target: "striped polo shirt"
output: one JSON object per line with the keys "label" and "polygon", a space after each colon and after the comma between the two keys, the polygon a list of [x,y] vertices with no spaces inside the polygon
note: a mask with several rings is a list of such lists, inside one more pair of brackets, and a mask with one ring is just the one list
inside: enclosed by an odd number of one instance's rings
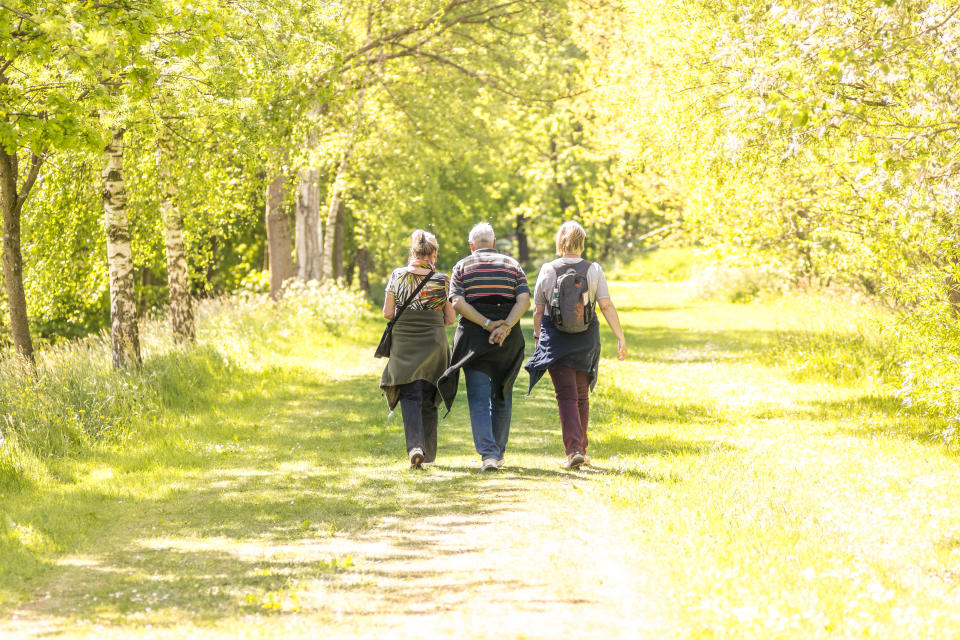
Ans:
{"label": "striped polo shirt", "polygon": [[480,248],[458,262],[451,271],[450,290],[450,298],[462,295],[470,305],[477,302],[490,303],[513,303],[518,295],[530,292],[525,273],[520,265],[515,259],[497,252],[491,248]]}

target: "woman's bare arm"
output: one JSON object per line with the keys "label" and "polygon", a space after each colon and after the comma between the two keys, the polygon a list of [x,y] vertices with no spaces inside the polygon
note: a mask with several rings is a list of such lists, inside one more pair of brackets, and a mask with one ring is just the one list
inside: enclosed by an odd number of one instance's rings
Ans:
{"label": "woman's bare arm", "polygon": [[394,294],[391,292],[387,292],[385,298],[383,309],[383,316],[388,320],[392,320],[396,314],[396,304]]}
{"label": "woman's bare arm", "polygon": [[445,326],[448,326],[454,324],[456,320],[456,312],[453,305],[450,301],[444,303],[443,312],[444,322]]}
{"label": "woman's bare arm", "polygon": [[533,313],[533,332],[535,337],[539,338],[541,330],[542,319],[545,312],[545,304],[536,304]]}
{"label": "woman's bare arm", "polygon": [[618,341],[618,360],[624,360],[627,354],[627,347],[625,338],[616,309],[610,298],[603,298],[597,301],[608,324],[616,337]]}

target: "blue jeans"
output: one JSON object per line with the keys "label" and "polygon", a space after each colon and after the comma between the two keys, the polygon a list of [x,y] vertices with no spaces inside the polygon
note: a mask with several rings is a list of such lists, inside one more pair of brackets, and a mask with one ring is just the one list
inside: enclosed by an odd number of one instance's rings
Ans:
{"label": "blue jeans", "polygon": [[476,451],[484,458],[501,459],[504,455],[509,434],[512,404],[512,388],[506,391],[504,401],[497,401],[494,397],[491,378],[481,371],[465,368],[464,371],[471,424]]}

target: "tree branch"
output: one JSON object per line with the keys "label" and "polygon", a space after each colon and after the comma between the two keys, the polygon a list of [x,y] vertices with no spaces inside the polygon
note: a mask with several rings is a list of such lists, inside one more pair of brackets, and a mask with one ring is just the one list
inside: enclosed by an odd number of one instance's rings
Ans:
{"label": "tree branch", "polygon": [[35,25],[39,24],[27,13],[18,11],[4,4],[0,4],[0,8],[5,10],[24,20],[28,21]]}
{"label": "tree branch", "polygon": [[505,81],[492,75],[470,69],[446,57],[425,50],[413,50],[399,43],[395,44],[408,50],[412,56],[420,56],[444,65],[452,67],[467,76],[478,80],[488,85],[501,93],[525,102],[537,102],[551,104],[558,101],[575,97],[590,92],[586,90],[560,96],[544,97],[523,95]]}
{"label": "tree branch", "polygon": [[31,156],[31,165],[27,176],[23,185],[16,196],[15,210],[20,212],[28,197],[30,192],[36,181],[42,164],[46,157],[35,153]]}

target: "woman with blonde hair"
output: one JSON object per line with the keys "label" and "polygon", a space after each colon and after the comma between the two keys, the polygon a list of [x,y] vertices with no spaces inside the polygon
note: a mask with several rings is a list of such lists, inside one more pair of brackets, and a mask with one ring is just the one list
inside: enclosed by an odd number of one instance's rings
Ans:
{"label": "woman with blonde hair", "polygon": [[589,394],[597,381],[600,352],[599,323],[595,309],[597,304],[618,341],[618,359],[623,360],[627,353],[625,337],[601,267],[598,263],[586,261],[581,257],[585,247],[586,233],[581,225],[571,220],[561,225],[555,236],[556,251],[560,258],[542,265],[535,288],[533,323],[536,348],[526,367],[530,375],[530,391],[545,373],[549,373],[554,386],[566,456],[565,467],[575,469],[590,461],[587,456],[589,409]]}
{"label": "woman with blonde hair", "polygon": [[420,468],[424,462],[433,462],[436,458],[438,409],[442,401],[435,384],[450,362],[450,351],[444,326],[454,324],[455,314],[452,304],[448,301],[449,277],[434,270],[439,247],[434,233],[418,229],[412,233],[408,265],[393,270],[386,288],[383,316],[389,320],[397,319],[393,326],[389,359],[381,377],[380,386],[384,393],[391,413],[400,404],[404,426],[407,453],[411,468]]}

